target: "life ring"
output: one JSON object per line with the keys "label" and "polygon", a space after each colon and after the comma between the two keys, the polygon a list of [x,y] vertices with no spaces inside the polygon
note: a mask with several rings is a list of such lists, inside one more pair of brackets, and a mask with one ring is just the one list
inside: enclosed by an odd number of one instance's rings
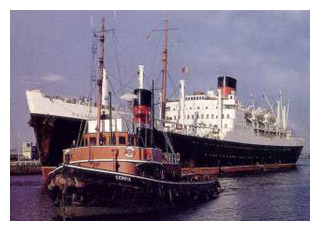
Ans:
{"label": "life ring", "polygon": [[128,146],[125,151],[125,154],[126,158],[133,158],[134,156],[134,148],[132,146]]}

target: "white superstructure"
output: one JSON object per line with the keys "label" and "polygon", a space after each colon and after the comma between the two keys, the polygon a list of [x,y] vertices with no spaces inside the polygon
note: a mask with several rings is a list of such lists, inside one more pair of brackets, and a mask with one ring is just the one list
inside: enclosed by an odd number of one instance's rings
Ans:
{"label": "white superstructure", "polygon": [[[49,115],[69,118],[76,119],[88,120],[92,119],[96,119],[97,109],[88,98],[89,97],[83,97],[79,99],[75,98],[71,98],[59,96],[51,96],[45,95],[40,89],[33,90],[26,90],[26,96],[30,114]],[[102,97],[102,111],[106,110],[108,102],[108,83],[107,74],[105,69],[103,69],[103,74]]]}
{"label": "white superstructure", "polygon": [[[203,92],[197,92],[186,96],[178,101],[168,101],[166,105],[166,126],[167,129],[176,129],[199,136],[207,136],[214,131],[216,132],[220,131],[220,136],[223,137],[227,132],[232,130],[235,117],[236,107],[238,107],[238,102],[236,102],[234,95],[231,95],[227,98],[222,99],[223,107],[219,105],[218,95],[214,95],[213,91],[211,91],[206,94]],[[223,112],[220,113],[221,108],[223,108]]]}
{"label": "white superstructure", "polygon": [[[126,124],[124,119],[120,118],[116,119],[112,119],[111,122],[111,131],[110,128],[110,119],[105,119],[101,120],[101,123],[100,132],[125,132],[129,130],[128,128],[127,130],[128,125]],[[95,120],[91,120],[89,121],[88,122],[88,133],[96,133],[97,123],[97,121]]]}
{"label": "white superstructure", "polygon": [[[48,115],[60,117],[64,118],[84,120],[95,120],[97,113],[97,108],[88,98],[84,97],[80,99],[64,97],[60,96],[50,96],[46,95],[40,90],[27,90],[26,95],[28,106],[30,114],[43,115]],[[109,109],[107,107],[105,102],[102,106],[102,110],[107,114],[109,113]],[[122,113],[113,110],[113,116],[118,118],[121,116],[118,114],[126,114]]]}
{"label": "white superstructure", "polygon": [[267,145],[274,145],[279,146],[286,145],[290,146],[303,145],[303,139],[294,138],[291,131],[287,129],[287,123],[288,115],[285,107],[281,107],[280,102],[276,116],[272,110],[267,110],[250,106],[247,108],[243,107],[237,98],[235,91],[231,91],[231,94],[223,95],[220,89],[215,92],[211,90],[207,92],[196,92],[189,95],[185,95],[185,88],[184,81],[180,81],[180,95],[179,100],[175,100],[167,101],[166,106],[166,118],[165,129],[172,132],[195,136],[245,143]]}
{"label": "white superstructure", "polygon": [[69,98],[58,96],[48,96],[44,94],[41,90],[26,90],[26,96],[30,114],[45,115],[50,115],[54,116],[70,118],[75,119],[84,119],[86,120],[91,118],[95,118],[97,113],[96,111],[96,107],[90,105],[90,101],[86,98],[79,99],[73,98]]}

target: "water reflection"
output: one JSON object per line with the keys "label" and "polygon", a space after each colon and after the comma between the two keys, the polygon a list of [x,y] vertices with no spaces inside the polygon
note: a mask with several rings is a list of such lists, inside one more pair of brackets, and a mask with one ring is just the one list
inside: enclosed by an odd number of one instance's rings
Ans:
{"label": "water reflection", "polygon": [[[269,173],[229,178],[221,178],[220,183],[224,190],[217,199],[211,201],[193,208],[189,208],[170,210],[154,213],[121,216],[83,217],[75,220],[310,220],[310,177],[309,160],[299,160],[297,170],[286,171],[275,173]],[[58,217],[46,190],[42,185],[40,175],[34,176],[11,176],[10,187],[10,216],[11,220],[61,220],[62,218]]]}

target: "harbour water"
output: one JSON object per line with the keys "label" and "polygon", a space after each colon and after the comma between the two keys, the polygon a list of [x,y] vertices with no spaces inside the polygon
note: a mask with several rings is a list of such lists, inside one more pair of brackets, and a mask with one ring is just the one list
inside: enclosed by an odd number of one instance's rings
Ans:
{"label": "harbour water", "polygon": [[[123,216],[103,217],[85,217],[80,219],[85,220],[191,220],[236,220],[279,220],[283,221],[294,220],[310,220],[310,159],[300,159],[297,164],[297,168],[293,170],[289,170],[273,173],[254,174],[225,178],[219,178],[223,191],[217,199],[210,201],[195,208],[191,208],[182,210],[166,211],[151,214]],[[23,176],[10,176],[10,218],[12,221],[21,220],[27,221],[32,220],[60,220],[45,189],[42,184],[40,175],[27,175]]]}

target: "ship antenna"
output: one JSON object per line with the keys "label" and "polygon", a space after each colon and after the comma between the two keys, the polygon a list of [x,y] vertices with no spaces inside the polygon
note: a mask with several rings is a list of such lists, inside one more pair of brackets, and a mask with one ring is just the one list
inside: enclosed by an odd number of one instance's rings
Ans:
{"label": "ship antenna", "polygon": [[104,46],[105,36],[105,32],[112,31],[114,31],[114,28],[110,29],[105,29],[105,18],[102,18],[101,23],[101,28],[96,32],[99,32],[100,49],[99,66],[99,72],[100,76],[97,82],[98,88],[99,88],[99,92],[97,104],[97,128],[96,145],[98,146],[100,145],[101,133],[100,135],[101,119],[102,97],[102,85],[104,73]]}
{"label": "ship antenna", "polygon": [[253,94],[252,93],[250,94],[252,105],[255,111],[255,103]]}
{"label": "ship antenna", "polygon": [[161,103],[160,101],[161,107],[160,120],[164,125],[165,116],[165,112],[167,97],[167,89],[168,69],[168,31],[171,30],[176,30],[179,28],[170,28],[168,27],[169,21],[167,16],[166,15],[164,22],[164,28],[162,29],[157,29],[151,30],[151,31],[147,37],[147,39],[149,39],[152,32],[161,31],[165,32],[164,33],[164,40],[163,49],[161,54],[162,68],[161,73],[162,71],[162,79],[161,98]]}
{"label": "ship antenna", "polygon": [[168,69],[168,18],[166,17],[164,21],[164,45],[162,55],[162,85],[161,104],[161,120],[164,121],[165,119],[165,112],[167,96],[167,87]]}
{"label": "ship antenna", "polygon": [[265,93],[263,93],[263,98],[265,98],[267,103],[268,103],[270,109],[274,117],[275,116],[276,118],[276,115],[274,111],[273,107],[269,99]]}

